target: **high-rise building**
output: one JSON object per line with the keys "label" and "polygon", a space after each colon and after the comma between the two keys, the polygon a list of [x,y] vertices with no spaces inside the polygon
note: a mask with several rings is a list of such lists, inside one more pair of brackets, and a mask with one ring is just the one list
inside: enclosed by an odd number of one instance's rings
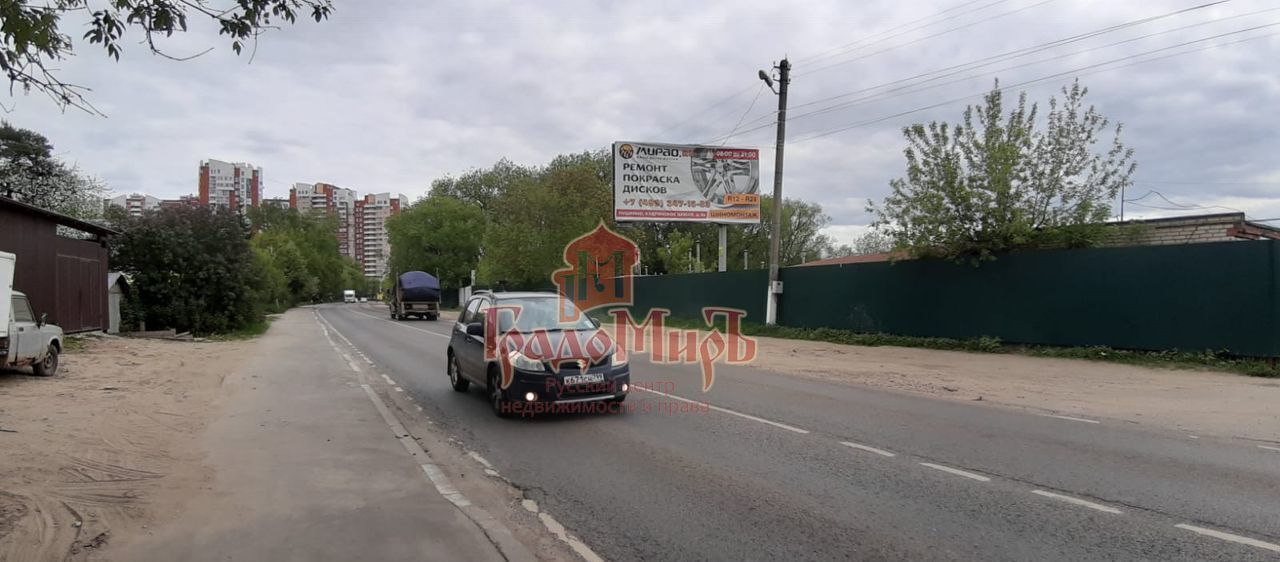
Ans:
{"label": "high-rise building", "polygon": [[143,194],[135,194],[123,195],[104,199],[104,203],[106,207],[115,206],[125,209],[128,216],[135,217],[140,216],[146,211],[156,209],[160,207],[161,201],[159,198]]}
{"label": "high-rise building", "polygon": [[243,212],[244,208],[258,206],[262,195],[263,177],[262,168],[246,163],[231,163],[213,159],[201,161],[199,171],[199,201],[203,205],[215,208]]}
{"label": "high-rise building", "polygon": [[356,259],[354,251],[354,235],[353,220],[356,191],[325,183],[305,184],[296,182],[290,190],[289,207],[303,211],[324,211],[336,217],[338,225],[336,234],[339,244],[339,250],[342,255]]}
{"label": "high-rise building", "polygon": [[399,213],[406,200],[403,194],[393,198],[390,193],[367,194],[363,199],[355,201],[354,210],[354,252],[356,261],[360,263],[364,276],[372,278],[383,278],[387,273],[390,246],[386,228],[387,219]]}

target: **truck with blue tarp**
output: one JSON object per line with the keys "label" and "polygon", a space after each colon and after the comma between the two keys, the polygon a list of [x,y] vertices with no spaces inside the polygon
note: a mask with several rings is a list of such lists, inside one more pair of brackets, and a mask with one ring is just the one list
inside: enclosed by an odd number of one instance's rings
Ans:
{"label": "truck with blue tarp", "polygon": [[427,273],[419,271],[409,271],[398,276],[389,302],[391,319],[402,320],[409,317],[425,318],[429,320],[437,320],[439,316],[439,309],[441,298],[440,284],[437,278]]}

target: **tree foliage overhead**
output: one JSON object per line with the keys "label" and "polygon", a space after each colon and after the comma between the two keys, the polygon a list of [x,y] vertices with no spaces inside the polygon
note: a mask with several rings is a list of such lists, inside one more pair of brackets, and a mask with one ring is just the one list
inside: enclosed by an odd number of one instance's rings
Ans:
{"label": "tree foliage overhead", "polygon": [[103,198],[109,191],[100,180],[83,175],[73,166],[67,165],[53,156],[53,146],[46,137],[37,132],[15,127],[6,122],[0,122],[0,194],[37,206],[82,219],[95,219],[101,216],[103,208]]}
{"label": "tree foliage overhead", "polygon": [[248,43],[255,44],[260,33],[281,23],[295,23],[300,14],[318,22],[327,18],[333,10],[330,0],[104,0],[96,3],[85,0],[50,0],[40,3],[17,0],[0,0],[0,35],[4,42],[4,51],[0,55],[0,68],[13,86],[45,93],[62,107],[72,106],[89,111],[94,111],[83,95],[87,88],[65,82],[58,77],[53,64],[72,55],[75,39],[62,31],[65,15],[82,12],[89,16],[87,29],[80,38],[105,49],[107,55],[118,60],[123,52],[122,43],[131,29],[142,34],[143,41],[151,52],[174,60],[186,60],[165,53],[157,43],[157,39],[188,30],[189,18],[207,20],[216,25],[219,35],[227,37],[234,51],[239,55]]}
{"label": "tree foliage overhead", "polygon": [[1111,128],[1109,121],[1084,101],[1088,91],[1077,82],[1062,89],[1063,99],[1050,97],[1048,115],[1040,121],[1036,104],[1027,105],[1025,92],[1007,115],[999,85],[986,95],[984,105],[967,107],[960,124],[937,123],[905,127],[907,175],[891,182],[891,194],[879,205],[868,206],[876,218],[874,225],[891,238],[894,246],[909,250],[913,255],[982,260],[993,254],[1021,248],[1086,246],[1096,243],[1107,233],[1100,223],[1110,216],[1110,202],[1130,180],[1135,167],[1133,152],[1120,142],[1121,125]]}
{"label": "tree foliage overhead", "polygon": [[437,276],[443,289],[455,289],[469,284],[471,270],[476,268],[479,257],[481,237],[485,228],[484,214],[479,206],[448,195],[433,195],[420,200],[387,220],[386,227],[391,247],[390,272],[394,274],[409,271],[424,271]]}

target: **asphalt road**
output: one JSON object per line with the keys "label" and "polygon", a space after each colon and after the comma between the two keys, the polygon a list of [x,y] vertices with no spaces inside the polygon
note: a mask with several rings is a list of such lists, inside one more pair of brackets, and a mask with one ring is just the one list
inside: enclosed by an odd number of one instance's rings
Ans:
{"label": "asphalt road", "polygon": [[632,376],[637,385],[717,407],[709,411],[677,412],[681,400],[649,391],[633,393],[627,400],[636,410],[622,415],[572,415],[506,420],[493,416],[478,388],[462,395],[451,390],[443,367],[451,322],[391,321],[382,307],[371,305],[323,305],[318,312],[423,406],[426,414],[483,456],[606,560],[1277,560],[1280,551],[1280,451],[1237,440],[1201,438],[1114,421],[1058,418],[983,404],[943,401],[814,381],[747,368],[718,367],[714,388],[702,394],[696,366],[655,365],[633,358]]}

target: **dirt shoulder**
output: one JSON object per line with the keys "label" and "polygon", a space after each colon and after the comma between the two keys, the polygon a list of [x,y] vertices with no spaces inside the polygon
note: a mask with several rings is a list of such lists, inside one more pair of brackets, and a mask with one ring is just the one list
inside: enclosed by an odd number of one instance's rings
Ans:
{"label": "dirt shoulder", "polygon": [[0,561],[111,560],[110,544],[138,533],[163,518],[192,490],[204,486],[213,475],[202,463],[202,454],[193,442],[217,411],[222,378],[241,364],[254,342],[180,342],[123,338],[87,338],[84,348],[64,355],[58,375],[50,378],[33,377],[28,370],[0,370],[0,456]]}
{"label": "dirt shoulder", "polygon": [[867,347],[759,337],[759,355],[753,367],[771,371],[847,384],[861,385],[964,401],[978,400],[1084,417],[1110,418],[1196,433],[1280,442],[1280,380],[1256,378],[1227,373],[1151,368],[1092,361],[890,347]]}

